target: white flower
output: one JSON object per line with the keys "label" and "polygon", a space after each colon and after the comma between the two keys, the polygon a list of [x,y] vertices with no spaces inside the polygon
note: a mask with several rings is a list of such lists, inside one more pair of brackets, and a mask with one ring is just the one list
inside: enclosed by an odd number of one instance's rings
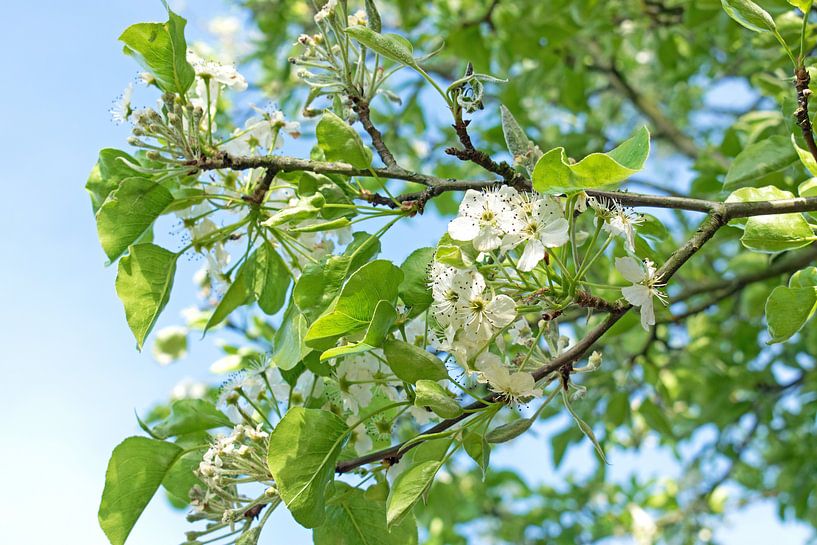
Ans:
{"label": "white flower", "polygon": [[476,366],[480,373],[480,382],[488,382],[490,390],[509,402],[514,403],[523,399],[541,396],[541,391],[537,388],[532,374],[525,372],[510,372],[508,368],[503,365],[499,356],[485,351],[477,359]]}
{"label": "white flower", "polygon": [[616,258],[615,266],[625,279],[633,283],[632,286],[622,288],[622,294],[629,303],[636,307],[640,307],[641,321],[642,326],[645,330],[649,330],[650,326],[655,325],[653,297],[657,297],[661,302],[665,304],[665,295],[658,290],[655,266],[650,260],[646,260],[642,263],[630,256]]}
{"label": "white flower", "polygon": [[315,23],[320,23],[333,12],[337,5],[338,0],[328,0],[324,6],[318,11],[314,17]]}
{"label": "white flower", "polygon": [[[234,65],[228,65],[213,61],[208,61],[201,58],[192,50],[188,48],[187,55],[187,60],[192,65],[197,76],[203,80],[214,81],[225,85],[237,91],[243,91],[247,89],[248,85],[246,80],[237,70]],[[204,99],[207,96],[200,94],[200,98]]]}
{"label": "white flower", "polygon": [[499,248],[501,244],[501,237],[506,234],[516,233],[522,226],[520,215],[511,203],[519,196],[516,190],[508,186],[503,186],[498,189],[492,188],[481,192],[471,189],[467,191],[459,208],[459,216],[450,222],[448,228],[449,235],[455,240],[462,241],[471,241],[475,249],[481,253]]}
{"label": "white flower", "polygon": [[187,353],[187,340],[188,328],[181,326],[169,326],[158,331],[155,336],[152,350],[152,354],[155,360],[161,365],[167,365],[177,360],[185,357]]}
{"label": "white flower", "polygon": [[113,121],[120,124],[128,120],[133,112],[132,103],[132,99],[134,88],[133,84],[131,82],[125,89],[121,95],[114,104],[110,111]]}
{"label": "white flower", "polygon": [[291,404],[302,405],[310,398],[318,398],[324,392],[324,384],[322,380],[311,372],[307,370],[302,373],[298,378],[290,396],[291,400]]}
{"label": "white flower", "polygon": [[517,208],[522,210],[521,218],[522,225],[518,232],[510,234],[503,239],[502,246],[504,250],[512,248],[524,241],[528,241],[518,263],[519,270],[530,271],[545,257],[546,248],[552,248],[561,246],[567,242],[568,238],[569,225],[558,202],[551,198],[534,198],[524,195],[517,200],[518,204]]}
{"label": "white flower", "polygon": [[192,379],[188,377],[183,379],[174,386],[170,396],[172,400],[187,399],[202,399],[207,393],[208,388],[206,383]]}
{"label": "white flower", "polygon": [[343,409],[355,412],[370,405],[373,395],[373,376],[377,369],[377,363],[362,357],[346,357],[336,368],[338,387]]}
{"label": "white flower", "polygon": [[352,14],[347,17],[347,22],[348,26],[366,26],[368,21],[367,15],[364,10],[359,10],[353,14]]}
{"label": "white flower", "polygon": [[615,201],[610,211],[611,213],[605,220],[603,227],[604,230],[614,236],[619,236],[624,238],[626,249],[631,252],[635,252],[635,232],[634,227],[644,222],[643,217],[623,208]]}
{"label": "white flower", "polygon": [[282,112],[278,110],[263,110],[255,108],[259,114],[246,120],[243,129],[237,129],[231,138],[220,147],[232,155],[245,155],[257,148],[262,148],[270,152],[283,146],[283,140],[280,136],[281,129],[296,139],[300,134],[300,123],[292,121],[286,121]]}
{"label": "white flower", "polygon": [[492,334],[495,328],[500,329],[511,323],[517,316],[514,300],[504,294],[489,298],[484,295],[486,284],[483,276],[475,271],[464,271],[465,274],[457,274],[454,279],[454,288],[459,294],[459,299],[456,304],[455,309],[456,323],[462,327],[468,337],[475,339],[486,339]]}

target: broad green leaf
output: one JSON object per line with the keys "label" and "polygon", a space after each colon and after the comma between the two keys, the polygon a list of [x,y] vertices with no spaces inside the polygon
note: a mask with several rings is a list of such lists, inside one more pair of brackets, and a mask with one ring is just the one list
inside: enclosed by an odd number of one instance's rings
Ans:
{"label": "broad green leaf", "polygon": [[98,514],[99,523],[112,545],[123,545],[139,517],[161,484],[166,474],[183,450],[175,444],[143,437],[131,437],[126,439],[114,449],[107,468],[104,488]]}
{"label": "broad green leaf", "polygon": [[793,134],[791,137],[791,143],[796,153],[804,167],[807,169],[812,176],[817,176],[817,161],[809,151],[801,148],[798,144]]}
{"label": "broad green leaf", "polygon": [[343,420],[334,414],[326,411],[293,407],[284,416],[270,435],[267,463],[282,499],[297,522],[308,528],[320,527],[325,517],[325,488],[332,479],[337,458],[347,437],[348,428]]}
{"label": "broad green leaf", "polygon": [[257,252],[253,252],[241,266],[238,270],[233,281],[227,289],[210,317],[204,329],[205,332],[224,321],[235,309],[252,301],[253,297],[254,274],[256,265]]}
{"label": "broad green leaf", "polygon": [[397,318],[398,314],[392,303],[384,300],[378,302],[368,328],[363,338],[360,342],[347,344],[343,346],[332,348],[323,352],[320,357],[321,362],[332,358],[357,353],[365,352],[381,346],[386,337],[389,333]]}
{"label": "broad green leaf", "polygon": [[484,435],[470,430],[466,430],[463,439],[463,446],[467,454],[477,463],[481,470],[484,480],[487,474],[487,470],[489,465],[491,447]]}
{"label": "broad green leaf", "polygon": [[794,273],[790,279],[788,285],[790,288],[794,288],[817,287],[817,267],[811,266]]}
{"label": "broad green leaf", "polygon": [[358,169],[367,169],[371,166],[372,158],[372,151],[365,146],[358,132],[334,113],[327,111],[323,115],[316,128],[316,134],[318,145],[323,151],[327,161],[342,162],[347,163]]}
{"label": "broad green leaf", "polygon": [[730,17],[744,27],[755,32],[775,31],[776,27],[775,23],[771,15],[751,0],[722,0],[722,4],[723,8]]}
{"label": "broad green leaf", "polygon": [[654,430],[665,436],[672,437],[673,433],[668,417],[665,414],[650,398],[645,398],[638,408],[638,413],[642,416],[649,427]]}
{"label": "broad green leaf", "polygon": [[813,177],[801,183],[798,187],[798,195],[805,198],[810,197],[817,197],[817,177]]}
{"label": "broad green leaf", "polygon": [[258,248],[255,255],[253,274],[253,285],[252,290],[260,308],[267,314],[272,315],[279,311],[283,306],[291,280],[290,272],[285,262],[270,243],[264,242]]}
{"label": "broad green leaf", "polygon": [[187,46],[184,34],[186,20],[168,9],[168,21],[164,23],[140,23],[128,27],[119,38],[125,45],[125,53],[134,57],[141,65],[155,76],[158,86],[164,91],[184,95],[195,79],[195,71],[186,58]]}
{"label": "broad green leaf", "polygon": [[271,357],[274,364],[282,370],[289,370],[296,366],[303,358],[308,350],[305,346],[303,340],[306,334],[307,328],[306,320],[303,315],[294,304],[290,304],[285,313],[282,322],[273,339],[273,351]]}
{"label": "broad green leaf", "polygon": [[540,192],[551,194],[555,193],[574,192],[581,190],[614,186],[625,180],[642,169],[650,151],[650,135],[646,127],[642,127],[630,138],[608,153],[594,153],[575,163],[570,163],[563,147],[554,148],[543,155],[537,162],[532,175],[533,188]]}
{"label": "broad green leaf", "polygon": [[503,443],[511,440],[526,432],[534,422],[530,419],[521,418],[497,427],[489,431],[485,437],[488,443]]}
{"label": "broad green leaf", "polygon": [[508,109],[504,105],[500,105],[501,123],[504,137],[507,147],[513,158],[515,165],[523,167],[530,173],[532,173],[538,160],[542,157],[542,152],[527,136],[522,128]]}
{"label": "broad green leaf", "polygon": [[309,322],[313,322],[317,317],[327,309],[341,288],[350,268],[351,258],[347,256],[330,256],[323,262],[310,264],[305,267],[300,277],[294,286],[292,298],[295,303]]}
{"label": "broad green leaf", "polygon": [[391,488],[386,504],[386,519],[388,528],[400,523],[410,512],[433,482],[435,476],[441,466],[441,461],[425,461],[413,465],[398,475]]}
{"label": "broad green leaf", "polygon": [[351,36],[362,45],[383,56],[392,60],[411,67],[418,67],[413,55],[413,46],[407,39],[400,35],[387,33],[382,34],[363,26],[353,26],[345,29],[345,32]]}
{"label": "broad green leaf", "polygon": [[355,271],[378,255],[381,250],[381,243],[378,237],[365,232],[354,232],[353,239],[345,249],[343,255],[350,258],[348,269],[349,274]]}
{"label": "broad green leaf", "polygon": [[788,0],[788,3],[804,12],[804,13],[808,11],[811,7],[813,3],[813,0]]}
{"label": "broad green leaf", "polygon": [[432,299],[428,275],[429,268],[434,257],[435,249],[429,247],[417,249],[409,255],[400,267],[403,272],[404,278],[399,287],[399,297],[410,310],[410,316],[417,316],[430,306]]}
{"label": "broad green leaf", "polygon": [[[799,213],[756,216],[741,220],[736,220],[731,223],[737,226],[743,225],[744,233],[741,239],[743,245],[752,250],[767,253],[775,253],[795,249],[809,245],[815,238],[812,230],[804,216]],[[793,198],[794,194],[771,186],[758,188],[743,188],[734,192],[727,198],[725,202],[745,202],[770,201]]]}
{"label": "broad green leaf", "polygon": [[731,164],[724,180],[724,189],[729,190],[745,186],[769,174],[788,168],[798,160],[798,155],[789,138],[782,136],[772,136],[749,145],[740,152]]}
{"label": "broad green leaf", "polygon": [[152,244],[138,244],[131,247],[128,255],[120,260],[115,284],[117,293],[124,306],[127,321],[136,339],[140,351],[144,341],[156,322],[159,315],[168,302],[173,283],[178,254]]}
{"label": "broad green leaf", "polygon": [[125,161],[136,164],[137,160],[123,151],[111,148],[107,148],[100,151],[98,160],[87,181],[85,187],[91,198],[93,211],[95,214],[107,198],[119,185],[122,180],[132,177],[140,177],[140,173],[130,167]]}
{"label": "broad green leaf", "polygon": [[420,347],[395,339],[390,339],[383,346],[384,354],[390,368],[398,378],[412,384],[423,379],[434,381],[448,379],[448,374],[445,365],[439,358]]}
{"label": "broad green leaf", "polygon": [[144,177],[124,179],[117,189],[111,193],[99,209],[96,216],[98,234],[101,246],[112,263],[117,259],[147,231],[173,200],[172,194],[162,186]]}
{"label": "broad green leaf", "polygon": [[364,491],[342,482],[336,482],[334,494],[327,502],[325,523],[313,530],[314,545],[417,545],[418,539],[416,524],[413,516],[406,516],[401,523],[387,528],[386,521],[386,507],[384,501],[377,498],[379,490],[372,487]]}
{"label": "broad green leaf", "polygon": [[165,475],[162,481],[162,486],[167,492],[175,507],[183,508],[190,503],[189,491],[194,486],[205,487],[204,483],[197,477],[196,472],[211,441],[212,437],[206,432],[197,432],[178,437],[175,444],[187,451],[178,456]]}
{"label": "broad green leaf", "polygon": [[202,399],[181,399],[172,403],[169,415],[152,429],[154,435],[163,439],[169,437],[199,432],[221,427],[232,427],[233,425],[229,419],[210,402]]}
{"label": "broad green leaf", "polygon": [[308,346],[316,346],[327,340],[367,327],[380,301],[387,301],[393,304],[396,300],[398,287],[403,277],[402,271],[390,262],[383,260],[378,260],[366,264],[352,274],[346,284],[342,289],[335,304],[331,309],[312,324],[307,333],[305,341]]}
{"label": "broad green leaf", "polygon": [[811,319],[817,309],[817,287],[812,286],[792,288],[778,285],[772,292],[766,301],[765,310],[768,329],[770,336],[769,344],[784,342],[801,330],[807,321]]}
{"label": "broad green leaf", "polygon": [[458,417],[462,412],[462,408],[452,396],[443,386],[432,380],[417,380],[415,388],[415,398],[414,405],[422,408],[427,407],[440,417],[448,419]]}

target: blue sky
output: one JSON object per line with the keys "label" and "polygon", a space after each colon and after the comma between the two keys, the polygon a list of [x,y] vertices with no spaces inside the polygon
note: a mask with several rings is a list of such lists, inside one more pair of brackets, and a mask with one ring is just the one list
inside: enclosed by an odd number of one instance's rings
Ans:
{"label": "blue sky", "polygon": [[[0,146],[4,160],[0,223],[8,250],[0,274],[0,300],[3,322],[0,332],[2,382],[7,416],[0,454],[0,507],[3,543],[61,544],[106,544],[95,518],[109,452],[124,436],[138,433],[133,414],[166,397],[174,384],[184,377],[206,377],[208,365],[217,355],[209,340],[195,344],[186,360],[165,369],[154,363],[148,352],[138,354],[113,288],[114,269],[104,267],[105,259],[98,245],[84,182],[100,147],[123,147],[128,129],[110,122],[109,105],[138,72],[135,64],[123,56],[115,38],[130,23],[164,18],[160,0],[48,1],[7,3],[4,7],[6,25],[0,36],[5,83],[0,88]],[[722,533],[725,543],[803,542],[807,533],[803,526],[778,524],[770,506],[761,506],[734,518],[732,529]],[[189,525],[159,497],[144,513],[129,541],[130,545],[178,544]],[[520,468],[532,479],[553,481],[547,446],[541,435],[525,437],[499,453],[494,462]],[[642,457],[613,457],[611,472],[622,477],[637,469],[660,474],[673,471],[671,462],[661,452],[649,451]],[[199,0],[180,7],[194,36],[204,37],[207,19],[234,9],[219,0]],[[311,543],[309,533],[295,525],[282,508],[271,522],[264,543]],[[178,311],[193,301],[193,289],[189,279],[198,263],[184,263],[177,277],[177,289],[160,325],[178,322]],[[411,227],[411,244],[430,244],[445,226],[438,220],[429,220],[420,231],[416,222],[391,239],[395,249],[387,257],[402,258]]]}

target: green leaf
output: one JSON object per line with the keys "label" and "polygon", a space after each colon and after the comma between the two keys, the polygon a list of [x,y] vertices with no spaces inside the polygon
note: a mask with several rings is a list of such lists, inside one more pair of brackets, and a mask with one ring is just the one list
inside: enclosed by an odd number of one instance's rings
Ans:
{"label": "green leaf", "polygon": [[415,388],[415,398],[414,405],[423,408],[427,407],[440,417],[448,419],[457,417],[462,413],[462,409],[453,397],[451,393],[435,381],[429,380],[417,380]]}
{"label": "green leaf", "polygon": [[390,368],[398,378],[412,384],[424,379],[434,381],[443,380],[448,378],[447,370],[444,364],[439,358],[420,347],[395,339],[390,339],[383,346],[384,355]]}
{"label": "green leaf", "polygon": [[320,361],[324,361],[337,357],[357,353],[365,352],[381,346],[397,318],[398,314],[392,303],[382,300],[378,302],[368,328],[363,338],[360,342],[347,344],[343,346],[332,348],[323,352],[320,357]]}
{"label": "green leaf", "polygon": [[426,247],[417,249],[409,255],[400,267],[404,275],[403,280],[399,287],[399,294],[400,298],[410,310],[409,316],[417,316],[430,306],[432,299],[428,275],[429,268],[435,253],[435,248]]}
{"label": "green leaf", "polygon": [[314,322],[308,331],[305,340],[307,346],[317,346],[344,334],[368,327],[379,301],[387,301],[393,304],[396,300],[398,287],[403,277],[402,270],[385,260],[378,260],[366,264],[352,274],[340,294],[333,308]]}
{"label": "green leaf", "polygon": [[805,13],[810,9],[813,3],[813,0],[788,0],[788,3],[795,7],[796,7]]}
{"label": "green leaf", "polygon": [[292,299],[310,323],[328,308],[340,289],[350,268],[351,258],[347,256],[331,256],[321,263],[313,263],[306,266],[294,287]]}
{"label": "green leaf", "polygon": [[309,219],[315,218],[320,212],[322,207],[325,203],[325,198],[320,192],[315,194],[299,198],[295,203],[291,204],[286,207],[279,210],[261,224],[268,227],[275,227],[287,223],[297,223]]}
{"label": "green leaf", "polygon": [[205,332],[224,321],[235,309],[252,301],[253,297],[254,274],[256,266],[256,259],[257,255],[254,251],[241,266],[237,272],[235,278],[226,291],[210,317],[204,329]]}
{"label": "green leaf", "polygon": [[771,338],[767,344],[779,343],[787,340],[800,330],[813,315],[817,309],[817,287],[812,286],[806,287],[790,287],[778,286],[772,291],[766,302],[765,309],[768,331]]}
{"label": "green leaf", "polygon": [[382,27],[381,17],[373,0],[365,0],[365,9],[367,17],[367,26],[375,32],[380,32]]}
{"label": "green leaf", "polygon": [[108,464],[103,492],[98,515],[100,525],[112,545],[123,545],[139,517],[157,490],[168,471],[183,451],[180,447],[171,443],[143,437],[131,437],[126,439],[115,448]]}
{"label": "green leaf", "polygon": [[[767,253],[775,253],[799,248],[809,245],[815,238],[812,230],[804,216],[799,213],[756,216],[743,220],[736,220],[730,223],[736,226],[743,224],[744,233],[741,239],[742,245],[751,250]],[[758,188],[743,188],[734,192],[727,198],[725,202],[745,202],[770,201],[793,198],[794,194],[771,186]]]}
{"label": "green leaf", "polygon": [[168,302],[173,283],[178,255],[154,244],[138,244],[130,247],[129,254],[119,261],[117,278],[115,284],[117,293],[124,306],[127,321],[136,339],[140,351],[144,341],[154,326],[159,315]]}
{"label": "green leaf", "polygon": [[491,447],[484,435],[466,429],[463,439],[463,446],[467,454],[477,463],[481,470],[484,480],[486,477],[489,464]]}
{"label": "green leaf", "polygon": [[294,304],[290,304],[285,313],[282,322],[273,339],[273,351],[271,357],[274,364],[282,370],[289,370],[296,366],[304,357],[308,351],[303,340],[306,334],[307,328],[306,320]]}
{"label": "green leaf", "polygon": [[345,32],[351,36],[361,44],[387,58],[405,65],[416,68],[417,64],[413,54],[413,46],[407,39],[400,35],[388,33],[382,34],[363,26],[353,26],[345,29]]}
{"label": "green leaf", "polygon": [[798,160],[798,155],[789,138],[782,136],[772,136],[745,147],[737,156],[731,164],[724,180],[724,189],[730,190],[748,185],[752,182],[772,173],[788,168]]}
{"label": "green leaf", "polygon": [[415,505],[433,482],[435,476],[441,466],[442,461],[425,461],[413,465],[398,475],[391,488],[386,504],[386,520],[389,528],[399,523],[410,513]]}
{"label": "green leaf", "polygon": [[291,280],[290,272],[282,257],[278,254],[270,243],[264,242],[256,250],[253,273],[253,286],[252,290],[260,308],[267,314],[272,315],[279,311],[283,306]]}
{"label": "green leaf", "polygon": [[572,192],[588,189],[614,186],[625,180],[642,169],[650,151],[650,136],[646,127],[642,127],[630,138],[608,153],[594,153],[574,164],[569,161],[564,148],[560,147],[548,151],[537,161],[532,178],[534,190],[544,193],[557,193]]}
{"label": "green leaf", "polygon": [[202,399],[181,399],[172,403],[169,415],[152,430],[154,435],[162,439],[169,437],[199,432],[221,427],[232,427],[233,425],[229,419],[210,402]]}
{"label": "green leaf", "polygon": [[523,167],[530,173],[533,171],[537,162],[542,157],[542,152],[527,136],[522,128],[509,110],[504,105],[500,105],[501,123],[504,137],[507,147],[513,158],[515,165]]}
{"label": "green leaf", "polygon": [[646,397],[638,408],[638,412],[644,419],[648,426],[652,429],[665,436],[672,437],[673,433],[669,420],[662,410],[650,399]]}
{"label": "green leaf", "polygon": [[817,177],[813,177],[801,183],[798,187],[798,195],[805,198],[808,197],[813,197],[817,196]]}
{"label": "green leaf", "polygon": [[119,38],[125,45],[125,53],[134,57],[141,65],[155,76],[158,86],[164,91],[184,95],[195,79],[195,72],[193,67],[186,59],[187,44],[184,35],[186,20],[168,9],[168,21],[164,23],[140,23],[128,27]]}
{"label": "green leaf", "polygon": [[178,437],[175,444],[186,451],[179,456],[169,469],[162,481],[162,485],[165,489],[174,505],[182,508],[190,503],[189,492],[193,486],[205,487],[204,483],[197,477],[196,472],[212,439],[208,432],[197,432]]}
{"label": "green leaf", "polygon": [[98,160],[87,181],[85,187],[91,198],[93,211],[95,215],[110,193],[118,188],[120,182],[126,178],[142,176],[139,172],[131,168],[125,161],[135,164],[139,162],[128,154],[120,150],[107,148],[100,151]]}
{"label": "green leaf", "polygon": [[337,458],[347,437],[348,428],[343,420],[334,414],[326,411],[293,407],[285,415],[270,435],[267,463],[282,499],[297,522],[308,528],[320,527],[325,517],[325,488],[332,479]]}
{"label": "green leaf", "polygon": [[771,15],[755,3],[750,0],[722,0],[722,4],[723,8],[730,17],[744,27],[755,32],[776,31],[776,25]]}
{"label": "green leaf", "polygon": [[162,186],[146,178],[136,177],[123,180],[117,189],[113,191],[99,209],[96,216],[98,234],[101,246],[112,263],[118,258],[147,231],[173,200],[172,194]]}
{"label": "green leaf", "polygon": [[794,135],[792,133],[791,138],[791,144],[804,167],[807,169],[812,176],[817,176],[817,161],[809,151],[802,148],[798,145]]}
{"label": "green leaf", "polygon": [[811,266],[794,273],[790,279],[788,286],[792,288],[817,287],[817,267]]}
{"label": "green leaf", "polygon": [[377,494],[369,494],[375,487],[364,491],[342,482],[336,482],[334,495],[327,501],[326,522],[313,530],[314,545],[417,545],[418,539],[416,524],[413,516],[406,516],[401,523],[388,528],[386,524],[386,507],[383,501],[376,499]]}
{"label": "green leaf", "polygon": [[241,535],[235,543],[235,545],[257,545],[259,539],[262,531],[264,527],[256,526],[251,528],[243,533]]}
{"label": "green leaf", "polygon": [[327,161],[347,163],[358,169],[367,169],[371,166],[372,158],[372,151],[366,147],[357,131],[331,111],[326,111],[316,126],[316,134],[318,145],[323,151]]}
{"label": "green leaf", "polygon": [[485,437],[488,443],[503,443],[511,440],[526,432],[534,422],[530,419],[518,419],[508,423],[497,427],[489,431]]}

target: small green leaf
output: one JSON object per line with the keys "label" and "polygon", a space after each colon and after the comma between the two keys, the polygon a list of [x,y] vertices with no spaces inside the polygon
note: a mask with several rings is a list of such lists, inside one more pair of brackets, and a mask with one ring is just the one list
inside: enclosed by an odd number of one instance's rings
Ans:
{"label": "small green leaf", "polygon": [[415,398],[414,405],[423,408],[427,407],[440,417],[448,419],[457,417],[462,413],[462,409],[453,397],[451,393],[435,381],[429,380],[417,380],[415,388]]}
{"label": "small green leaf", "polygon": [[332,348],[323,352],[320,357],[320,361],[324,361],[337,357],[357,353],[365,352],[381,346],[392,327],[398,316],[396,309],[390,302],[382,300],[378,302],[368,328],[363,338],[360,342],[347,344],[343,346]]}
{"label": "small green leaf", "polygon": [[817,161],[809,151],[804,149],[799,146],[793,134],[791,135],[791,144],[804,167],[807,169],[812,176],[817,176]]}
{"label": "small green leaf", "polygon": [[304,357],[308,350],[304,344],[303,340],[306,334],[307,328],[306,320],[303,315],[294,304],[290,304],[285,313],[282,322],[273,339],[273,351],[271,357],[274,364],[282,370],[289,370],[296,366]]}
{"label": "small green leaf", "polygon": [[134,57],[141,65],[155,76],[158,86],[164,91],[184,95],[195,79],[194,67],[186,59],[187,46],[184,34],[186,20],[168,9],[168,21],[164,23],[140,23],[128,27],[119,38],[125,45],[125,53]]}
{"label": "small green leaf", "polygon": [[387,528],[386,521],[386,507],[384,501],[378,498],[381,492],[376,485],[364,491],[342,482],[336,482],[334,494],[327,502],[325,524],[314,529],[313,534],[314,545],[417,545],[418,541],[416,522],[413,516],[406,516],[401,523]]}
{"label": "small green leaf", "polygon": [[312,324],[307,333],[305,341],[308,346],[317,346],[347,333],[363,329],[370,323],[376,307],[380,301],[387,301],[393,304],[396,300],[398,287],[403,277],[402,271],[391,263],[384,260],[378,260],[366,264],[352,274],[338,297],[337,301],[331,309]]}
{"label": "small green leaf", "polygon": [[210,317],[204,329],[205,332],[224,321],[234,310],[243,305],[250,303],[253,298],[253,291],[255,264],[257,255],[254,251],[247,259],[238,270],[233,281],[227,289]]}
{"label": "small green leaf", "polygon": [[348,428],[343,420],[334,414],[326,411],[293,407],[284,416],[270,435],[267,462],[281,497],[297,522],[308,528],[320,527],[325,517],[325,488],[332,479],[337,458],[347,437]]}
{"label": "small green leaf", "polygon": [[486,438],[485,435],[474,432],[470,430],[466,430],[463,440],[463,446],[467,454],[477,463],[481,470],[484,480],[486,477],[489,464],[491,447]]}
{"label": "small green leaf", "polygon": [[817,177],[813,177],[801,183],[798,187],[798,195],[805,198],[810,197],[817,197]]}
{"label": "small green leaf", "polygon": [[805,13],[810,9],[813,3],[813,0],[788,0],[788,3],[795,7],[796,7]]}
{"label": "small green leaf", "polygon": [[769,344],[779,343],[787,340],[800,330],[813,315],[817,309],[817,287],[812,286],[795,288],[779,286],[772,291],[766,302],[765,308],[768,330],[771,338]]}
{"label": "small green leaf", "polygon": [[790,288],[794,288],[817,287],[817,267],[811,266],[794,273],[790,279],[788,285]]}
{"label": "small green leaf", "polygon": [[111,193],[99,209],[96,215],[97,229],[100,242],[105,253],[112,262],[117,259],[148,230],[173,200],[172,194],[162,186],[147,179],[134,177],[123,180],[117,189]]}
{"label": "small green leaf", "polygon": [[291,204],[286,207],[279,210],[261,224],[268,227],[275,227],[287,223],[291,223],[296,224],[302,221],[315,218],[320,212],[322,207],[325,203],[325,197],[320,193],[316,193],[311,195],[299,198],[295,203]]}
{"label": "small green leaf", "polygon": [[131,437],[126,439],[114,449],[107,468],[104,488],[98,514],[99,523],[112,545],[123,545],[139,517],[154,495],[168,471],[183,451],[175,444],[143,437]]}
{"label": "small green leaf", "polygon": [[[751,250],[767,253],[775,253],[799,248],[809,245],[815,238],[812,230],[804,216],[799,213],[756,216],[731,222],[734,226],[743,226],[744,232],[741,241],[744,246]],[[727,198],[725,202],[751,202],[790,199],[795,196],[791,193],[772,186],[758,188],[743,188],[734,192]]]}
{"label": "small green leaf", "polygon": [[642,169],[650,151],[650,136],[646,127],[642,127],[630,138],[608,153],[594,153],[574,164],[569,161],[562,147],[552,149],[543,155],[536,164],[532,175],[533,187],[539,192],[551,194],[614,186],[625,180]]}
{"label": "small green leaf", "polygon": [[444,380],[448,378],[447,370],[444,364],[439,358],[420,347],[395,339],[390,339],[383,346],[384,354],[390,368],[398,378],[412,384],[424,379],[433,381]]}
{"label": "small green leaf", "polygon": [[395,479],[386,502],[386,520],[389,528],[400,523],[410,513],[415,505],[433,482],[435,476],[441,466],[441,461],[424,461],[411,466],[403,472]]}
{"label": "small green leaf", "polygon": [[93,211],[95,214],[110,194],[117,189],[121,181],[127,178],[142,176],[139,172],[131,168],[125,161],[135,164],[139,162],[124,151],[110,148],[100,150],[97,163],[92,170],[85,187],[91,198]]}
{"label": "small green leaf", "polygon": [[722,4],[723,8],[730,17],[744,27],[755,32],[776,31],[776,25],[771,15],[751,0],[722,0]]}
{"label": "small green leaf", "polygon": [[372,158],[372,151],[366,147],[357,131],[331,111],[326,111],[316,126],[316,135],[319,147],[323,150],[326,160],[347,163],[358,169],[367,169],[371,166]]}
{"label": "small green leaf", "polygon": [[291,280],[290,272],[282,257],[278,254],[270,243],[264,242],[258,248],[255,255],[253,274],[253,285],[252,290],[260,308],[267,314],[272,315],[279,311],[283,306]]}
{"label": "small green leaf", "polygon": [[407,39],[402,36],[395,34],[382,34],[364,26],[353,26],[345,29],[345,32],[351,36],[360,43],[375,52],[385,57],[410,67],[417,67],[417,63],[413,56],[413,46]]}
{"label": "small green leaf", "polygon": [[526,432],[534,422],[530,419],[526,419],[518,419],[506,424],[497,427],[489,431],[485,437],[488,443],[503,443],[511,440]]}
{"label": "small green leaf", "polygon": [[400,267],[403,272],[404,278],[399,287],[399,294],[400,298],[410,310],[409,316],[417,316],[430,306],[432,299],[428,275],[429,268],[435,253],[435,248],[418,248],[409,255]]}
{"label": "small green leaf", "polygon": [[128,255],[120,260],[115,284],[117,293],[124,306],[127,321],[136,339],[140,351],[144,341],[156,322],[159,315],[168,302],[173,283],[178,255],[154,244],[138,244],[131,247]]}
{"label": "small green leaf", "polygon": [[378,10],[373,0],[365,0],[365,9],[367,17],[367,26],[375,32],[380,32],[382,27],[381,18]]}
{"label": "small green leaf", "polygon": [[345,228],[350,226],[351,224],[350,220],[345,217],[342,217],[331,220],[288,229],[290,232],[297,233],[303,233],[320,232]]}
{"label": "small green leaf", "polygon": [[152,430],[154,435],[162,439],[169,437],[199,432],[221,427],[232,427],[233,425],[229,419],[210,402],[202,399],[181,399],[172,403],[169,415]]}
{"label": "small green leaf", "polygon": [[523,167],[530,173],[532,173],[538,160],[542,157],[542,152],[527,136],[522,128],[509,110],[504,105],[500,105],[500,109],[502,129],[507,147],[513,158],[515,165]]}
{"label": "small green leaf", "polygon": [[769,174],[788,168],[798,160],[798,155],[789,138],[782,136],[772,136],[749,145],[740,152],[731,164],[724,180],[724,189],[730,190],[752,184],[751,182],[759,179]]}

